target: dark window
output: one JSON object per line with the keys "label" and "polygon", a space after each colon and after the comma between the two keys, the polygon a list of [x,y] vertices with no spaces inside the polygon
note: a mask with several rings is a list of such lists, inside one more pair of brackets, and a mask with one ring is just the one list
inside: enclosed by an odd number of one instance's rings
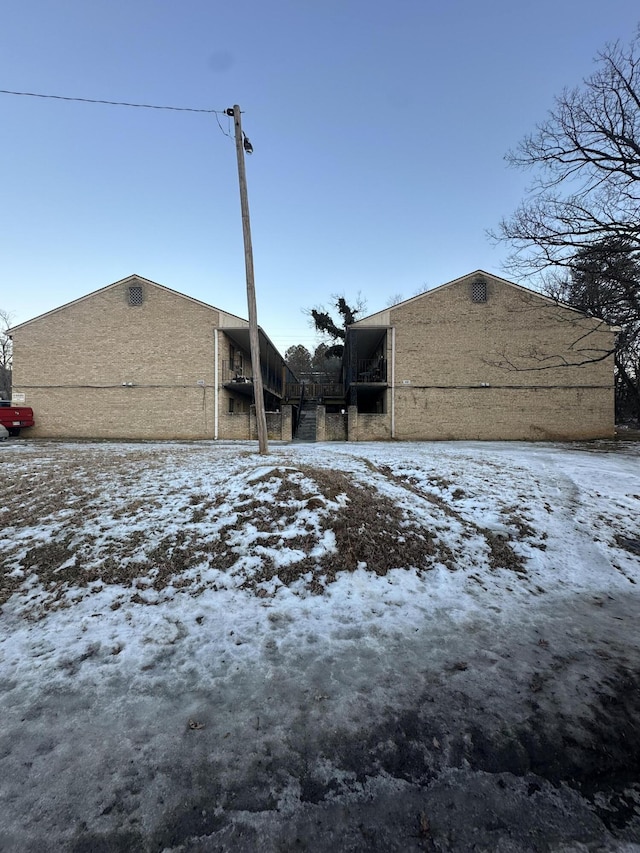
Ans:
{"label": "dark window", "polygon": [[142,305],[143,301],[143,290],[142,286],[137,285],[133,285],[128,287],[128,304],[131,306],[138,306]]}
{"label": "dark window", "polygon": [[479,280],[472,283],[471,292],[471,298],[473,303],[483,303],[487,301],[487,287],[486,282],[482,280]]}
{"label": "dark window", "polygon": [[228,412],[230,413],[234,413],[235,409],[235,401],[233,398],[229,398],[228,405]]}

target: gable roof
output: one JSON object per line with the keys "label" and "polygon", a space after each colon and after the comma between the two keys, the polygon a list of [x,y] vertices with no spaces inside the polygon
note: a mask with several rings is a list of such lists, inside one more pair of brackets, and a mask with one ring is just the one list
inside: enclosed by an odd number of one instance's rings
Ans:
{"label": "gable roof", "polygon": [[154,287],[203,307],[220,313],[231,319],[244,324],[249,322],[245,319],[172,289],[136,274],[132,274],[126,277],[48,311],[14,326],[7,330],[9,336],[16,330],[82,302],[108,290],[129,282],[139,282]]}
{"label": "gable roof", "polygon": [[[565,309],[576,313],[582,317],[595,320],[603,324],[602,319],[588,315],[584,312],[566,303],[560,302],[542,293],[512,282],[494,274],[478,269],[453,280],[421,293],[415,296],[397,303],[382,310],[354,322],[351,327],[378,325],[390,325],[390,312],[402,306],[403,307],[418,300],[429,298],[434,294],[456,285],[466,280],[484,276],[499,282],[504,285],[527,294],[533,295],[551,305]],[[606,324],[611,330],[616,331],[618,327],[610,326]]]}

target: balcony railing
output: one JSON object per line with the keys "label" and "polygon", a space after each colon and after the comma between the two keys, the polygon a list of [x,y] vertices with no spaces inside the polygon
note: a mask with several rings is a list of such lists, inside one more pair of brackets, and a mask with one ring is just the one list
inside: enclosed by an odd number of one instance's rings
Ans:
{"label": "balcony railing", "polygon": [[344,389],[342,383],[337,382],[331,383],[286,383],[285,388],[285,397],[294,402],[298,401],[301,396],[302,389],[304,386],[304,397],[307,401],[312,400],[323,400],[326,398],[336,398],[340,399],[344,397]]}
{"label": "balcony railing", "polygon": [[222,383],[252,381],[250,364],[245,367],[239,364],[232,364],[225,359],[222,363]]}
{"label": "balcony railing", "polygon": [[[242,368],[237,364],[231,364],[228,360],[223,360],[222,365],[222,383],[241,386],[248,384],[253,384],[253,379],[250,364]],[[268,367],[262,364],[261,371],[264,389],[269,391],[279,396],[282,391],[282,373],[274,368]]]}
{"label": "balcony railing", "polygon": [[358,383],[387,383],[387,361],[383,358],[377,358],[375,359],[357,359],[356,374],[353,380]]}

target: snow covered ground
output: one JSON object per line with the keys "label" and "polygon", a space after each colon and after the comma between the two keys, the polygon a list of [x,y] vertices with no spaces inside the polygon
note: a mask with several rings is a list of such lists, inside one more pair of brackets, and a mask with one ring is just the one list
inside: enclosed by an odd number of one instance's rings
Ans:
{"label": "snow covered ground", "polygon": [[575,444],[469,443],[275,445],[261,458],[250,443],[117,443],[12,441],[0,445],[0,851],[471,851],[640,851],[640,443]]}

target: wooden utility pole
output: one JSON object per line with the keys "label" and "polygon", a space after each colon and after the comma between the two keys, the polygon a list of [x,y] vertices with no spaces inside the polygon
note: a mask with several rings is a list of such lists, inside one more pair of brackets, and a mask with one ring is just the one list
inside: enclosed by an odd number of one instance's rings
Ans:
{"label": "wooden utility pole", "polygon": [[241,125],[241,111],[238,105],[226,110],[227,115],[234,117],[235,136],[238,166],[244,244],[250,342],[255,407],[259,448],[261,454],[268,454],[267,430],[260,356],[252,247],[244,154],[245,148],[251,154],[252,148],[248,139],[244,136]]}

